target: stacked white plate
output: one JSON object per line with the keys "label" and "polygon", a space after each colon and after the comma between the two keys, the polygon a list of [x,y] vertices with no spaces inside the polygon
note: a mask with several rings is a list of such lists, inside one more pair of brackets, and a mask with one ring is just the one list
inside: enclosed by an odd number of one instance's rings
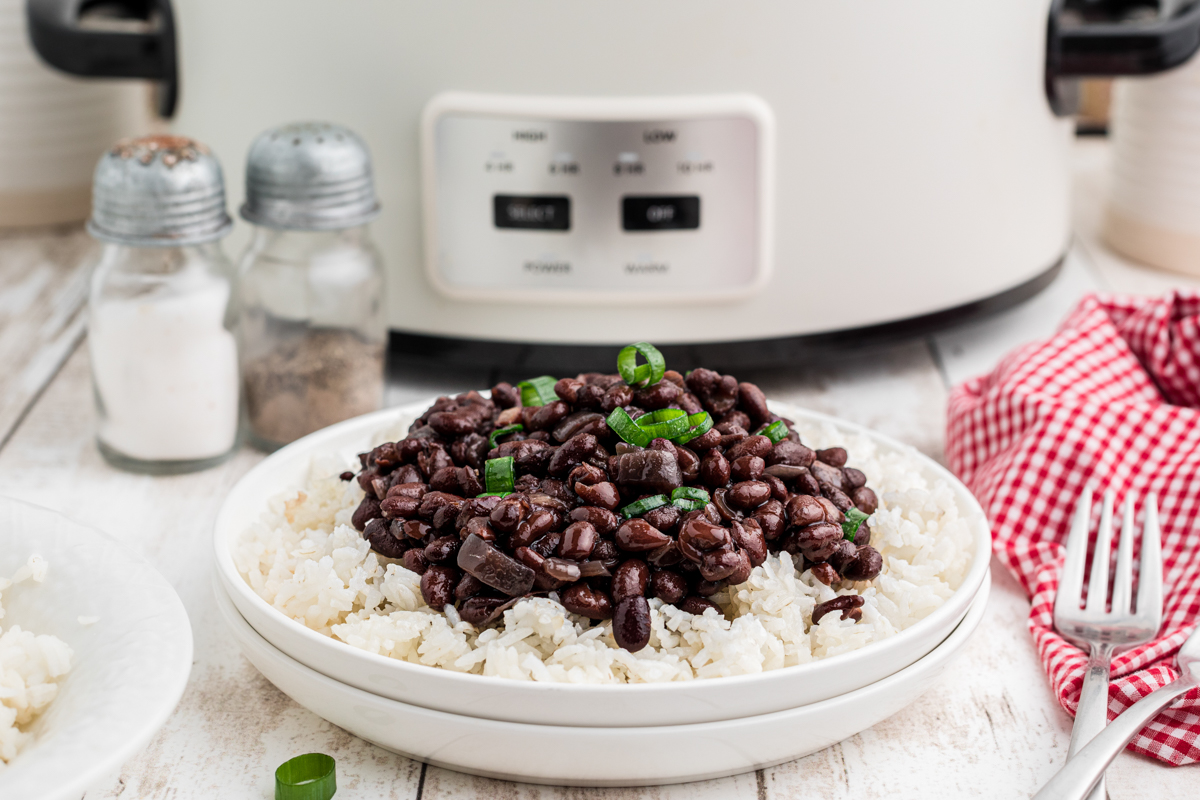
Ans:
{"label": "stacked white plate", "polygon": [[272,608],[250,588],[235,568],[230,547],[263,512],[268,498],[301,488],[314,458],[333,456],[351,461],[381,431],[420,414],[429,403],[357,418],[318,432],[275,453],[244,477],[227,498],[216,523],[217,597],[230,631],[247,657],[273,684],[314,713],[379,746],[423,761],[461,771],[512,780],[579,786],[643,785],[697,780],[739,773],[800,757],[852,736],[902,709],[934,684],[983,618],[989,587],[990,535],[977,502],[951,474],[914,450],[867,429],[797,408],[773,405],[774,411],[801,422],[827,423],[869,437],[883,450],[901,451],[921,461],[921,470],[950,484],[959,507],[975,528],[976,540],[972,565],[960,588],[938,609],[900,633],[852,652],[798,666],[746,676],[649,685],[585,685],[526,682],[456,673],[374,655],[317,633]]}

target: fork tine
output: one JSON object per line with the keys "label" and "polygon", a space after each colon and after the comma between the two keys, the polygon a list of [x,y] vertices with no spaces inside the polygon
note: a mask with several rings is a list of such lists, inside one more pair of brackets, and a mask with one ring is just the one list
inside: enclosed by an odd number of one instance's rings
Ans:
{"label": "fork tine", "polygon": [[1105,614],[1107,601],[1113,502],[1113,493],[1109,490],[1104,492],[1099,530],[1096,542],[1088,584],[1089,589],[1086,610],[1089,614]]}
{"label": "fork tine", "polygon": [[1062,613],[1058,611],[1060,605],[1065,610],[1078,611],[1081,605],[1084,572],[1088,539],[1088,533],[1093,497],[1091,487],[1086,487],[1080,495],[1066,546],[1066,558],[1056,597],[1056,615]]}
{"label": "fork tine", "polygon": [[1127,615],[1131,613],[1132,587],[1132,553],[1133,549],[1135,512],[1135,495],[1128,494],[1125,501],[1122,526],[1119,540],[1113,585],[1112,606],[1112,613]]}
{"label": "fork tine", "polygon": [[1163,597],[1162,580],[1161,536],[1156,495],[1150,494],[1147,498],[1144,508],[1144,520],[1140,559],[1139,580],[1136,611],[1138,616],[1156,621],[1155,626],[1161,623]]}

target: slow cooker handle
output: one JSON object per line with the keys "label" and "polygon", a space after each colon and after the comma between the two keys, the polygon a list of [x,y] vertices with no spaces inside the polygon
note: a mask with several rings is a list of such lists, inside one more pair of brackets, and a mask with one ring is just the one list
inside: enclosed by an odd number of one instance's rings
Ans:
{"label": "slow cooker handle", "polygon": [[1067,88],[1067,79],[1085,77],[1105,77],[1147,75],[1169,70],[1185,63],[1200,49],[1200,2],[1195,2],[1175,16],[1148,21],[1088,23],[1067,27],[1062,26],[1060,18],[1065,0],[1053,0],[1049,19],[1046,68],[1046,89],[1049,101],[1055,113],[1065,116],[1074,112],[1074,93]]}
{"label": "slow cooker handle", "polygon": [[178,79],[174,19],[170,0],[111,0],[103,4],[105,8],[120,8],[124,19],[144,21],[149,28],[144,31],[113,30],[89,24],[82,18],[90,3],[86,0],[26,0],[28,32],[34,49],[47,64],[70,74],[88,77],[150,79],[158,82],[158,111],[164,117],[173,116],[178,96]]}

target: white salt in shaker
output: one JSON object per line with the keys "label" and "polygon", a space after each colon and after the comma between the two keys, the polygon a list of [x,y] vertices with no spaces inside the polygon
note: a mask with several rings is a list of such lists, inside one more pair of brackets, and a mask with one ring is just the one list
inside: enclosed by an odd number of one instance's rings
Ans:
{"label": "white salt in shaker", "polygon": [[343,127],[321,123],[294,123],[266,131],[251,144],[246,171],[246,202],[240,214],[255,227],[254,237],[238,268],[239,321],[248,441],[263,449],[271,450],[323,427],[382,407],[386,327],[383,305],[383,273],[380,257],[368,234],[367,224],[379,214],[369,153],[363,140]]}
{"label": "white salt in shaker", "polygon": [[233,269],[217,242],[231,231],[220,165],[203,145],[183,137],[154,136],[120,142],[100,160],[94,176],[93,211],[87,230],[105,244],[90,280],[88,341],[99,421],[97,440],[101,453],[114,467],[160,475],[187,472],[214,466],[229,457],[237,444],[239,419],[238,347],[234,333]]}

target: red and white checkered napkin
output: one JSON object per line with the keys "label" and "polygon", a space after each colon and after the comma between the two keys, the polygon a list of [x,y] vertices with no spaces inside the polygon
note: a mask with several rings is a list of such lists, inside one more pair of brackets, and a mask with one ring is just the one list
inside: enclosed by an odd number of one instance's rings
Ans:
{"label": "red and white checkered napkin", "polygon": [[[1087,654],[1060,637],[1053,627],[1053,605],[1072,512],[1084,485],[1113,489],[1119,503],[1128,495],[1158,494],[1163,535],[1165,624],[1157,641],[1119,654],[1114,660],[1109,701],[1109,719],[1177,676],[1173,657],[1200,615],[1200,324],[1200,293],[1178,293],[1154,300],[1102,295],[1085,297],[1052,338],[1023,347],[1008,355],[990,375],[969,380],[954,389],[949,402],[947,453],[950,465],[983,504],[993,529],[995,554],[1010,568],[1033,599],[1029,627],[1060,704],[1073,715],[1079,700]],[[1159,715],[1130,745],[1135,751],[1175,765],[1200,762],[1200,691],[1192,690],[1181,703]]]}

